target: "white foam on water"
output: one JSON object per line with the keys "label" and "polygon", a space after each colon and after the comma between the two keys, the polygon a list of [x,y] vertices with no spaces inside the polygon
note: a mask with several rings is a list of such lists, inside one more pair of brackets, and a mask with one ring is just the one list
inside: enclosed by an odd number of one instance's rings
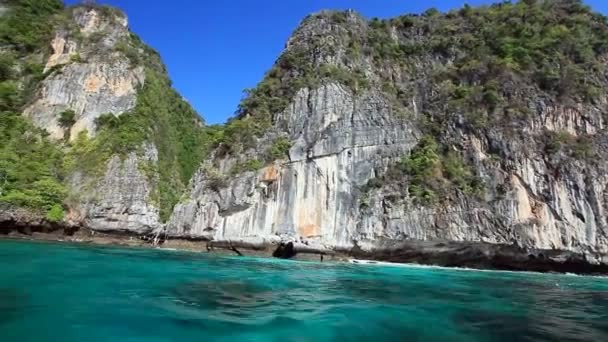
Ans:
{"label": "white foam on water", "polygon": [[446,270],[461,271],[484,272],[490,272],[494,273],[496,272],[514,274],[552,275],[556,275],[578,277],[588,277],[608,279],[608,275],[583,275],[571,273],[546,273],[531,271],[515,271],[503,270],[483,269],[479,269],[463,267],[449,267],[434,265],[427,265],[411,263],[395,263],[361,259],[350,259],[347,261],[351,264],[360,265],[383,266],[405,268],[418,268],[429,269]]}

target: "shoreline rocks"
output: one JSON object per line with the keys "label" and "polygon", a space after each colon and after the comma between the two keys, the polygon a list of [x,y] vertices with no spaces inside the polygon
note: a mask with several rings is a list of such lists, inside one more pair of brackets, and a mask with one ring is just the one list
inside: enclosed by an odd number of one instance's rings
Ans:
{"label": "shoreline rocks", "polygon": [[513,245],[504,245],[476,242],[432,241],[385,241],[369,251],[360,248],[324,250],[311,248],[293,241],[253,243],[241,240],[235,241],[212,241],[201,239],[185,239],[169,238],[163,239],[161,245],[154,245],[143,236],[121,232],[99,232],[84,228],[63,227],[57,226],[53,229],[49,229],[45,226],[14,226],[10,230],[5,222],[0,222],[0,238],[87,244],[169,249],[207,253],[315,261],[335,261],[342,262],[354,259],[361,259],[400,264],[414,264],[460,268],[495,270],[569,273],[585,275],[608,275],[608,263],[591,261],[606,258],[606,256],[594,256],[591,260],[588,256],[568,251],[552,250],[527,249]]}

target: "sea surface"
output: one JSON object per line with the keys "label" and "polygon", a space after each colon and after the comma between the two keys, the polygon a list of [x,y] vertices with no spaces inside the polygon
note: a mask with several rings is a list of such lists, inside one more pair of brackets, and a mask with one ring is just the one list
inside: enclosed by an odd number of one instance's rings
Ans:
{"label": "sea surface", "polygon": [[341,341],[608,341],[608,278],[567,275],[482,271],[410,266],[385,266],[303,262],[253,258],[231,257],[172,251],[0,240],[0,341]]}

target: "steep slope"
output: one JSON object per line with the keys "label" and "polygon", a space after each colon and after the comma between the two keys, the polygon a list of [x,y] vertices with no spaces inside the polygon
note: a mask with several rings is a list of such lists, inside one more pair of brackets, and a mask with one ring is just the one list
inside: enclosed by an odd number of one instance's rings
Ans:
{"label": "steep slope", "polygon": [[[293,34],[273,68],[239,105],[237,116],[222,126],[205,127],[201,119],[172,87],[159,56],[130,32],[125,14],[103,6],[64,7],[59,0],[9,0],[0,3],[0,233],[21,225],[35,228],[76,226],[101,231],[140,234],[163,231],[170,237],[212,241],[211,245],[275,248],[280,243],[293,242],[296,252],[327,253],[341,252],[360,257],[399,261],[521,269],[580,271],[608,270],[606,129],[608,29],[607,20],[575,0],[525,1],[440,13],[434,10],[387,20],[366,20],[354,12],[322,12],[306,18]],[[291,247],[279,248],[276,255],[290,256]]]}
{"label": "steep slope", "polygon": [[468,7],[445,14],[430,9],[424,15],[367,21],[352,12],[323,12],[307,18],[295,32],[275,66],[241,104],[238,117],[214,132],[215,156],[203,166],[192,181],[191,198],[178,204],[167,228],[170,235],[254,245],[292,241],[299,250],[336,251],[396,261],[414,261],[448,264],[482,264],[511,268],[525,267],[521,263],[608,263],[606,134],[606,54],[608,50],[608,24],[603,16],[593,13],[578,0],[552,1],[524,1],[477,8]]}
{"label": "steep slope", "polygon": [[[68,21],[57,29],[51,42],[52,52],[46,61],[43,72],[47,73],[32,101],[25,110],[24,115],[28,117],[38,126],[47,130],[51,138],[58,139],[64,138],[72,140],[82,131],[86,130],[90,135],[94,135],[97,129],[95,120],[104,114],[113,113],[120,115],[134,108],[137,100],[137,89],[143,85],[145,77],[143,65],[132,65],[127,57],[122,55],[116,46],[129,39],[130,34],[127,27],[127,20],[121,12],[94,10],[90,10],[85,7],[70,8]],[[74,122],[71,127],[61,127],[60,114],[66,111],[74,111]]]}
{"label": "steep slope", "polygon": [[[49,0],[38,1],[14,0],[6,2],[2,15],[2,68],[7,70],[1,87],[14,93],[3,92],[1,128],[12,134],[5,137],[0,175],[8,175],[0,195],[0,201],[7,209],[2,211],[8,223],[23,220],[11,213],[26,207],[30,213],[25,220],[43,216],[35,222],[49,220],[51,209],[55,213],[51,221],[83,226],[97,230],[145,233],[162,226],[205,154],[203,123],[193,109],[172,88],[165,69],[157,53],[145,45],[129,30],[126,16],[118,10],[101,6],[80,6],[64,8],[61,1]],[[37,166],[29,179],[24,179],[23,158],[41,164],[48,149],[53,151],[50,165]],[[42,181],[56,187],[39,189],[34,185]],[[24,149],[35,149],[26,155],[20,152]],[[36,140],[41,147],[27,145]],[[54,199],[41,201],[40,196]]]}

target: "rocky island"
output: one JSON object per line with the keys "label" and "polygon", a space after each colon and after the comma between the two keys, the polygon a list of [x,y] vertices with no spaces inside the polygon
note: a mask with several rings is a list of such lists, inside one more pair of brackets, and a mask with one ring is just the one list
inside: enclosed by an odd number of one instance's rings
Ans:
{"label": "rocky island", "polygon": [[94,5],[64,7],[60,0],[20,1],[0,1],[0,234],[52,233],[81,240],[103,235],[127,240],[143,236],[156,241],[183,241],[198,250],[228,249],[240,254],[252,251],[283,257],[306,254],[468,267],[585,273],[608,273],[608,135],[605,127],[608,116],[608,21],[577,0],[528,1],[458,9],[444,14],[432,9],[420,15],[406,15],[387,20],[367,19],[354,12],[323,11],[303,19],[272,68],[239,105],[235,116],[223,125],[208,125],[174,89],[159,55],[129,30],[126,15],[117,9]]}

